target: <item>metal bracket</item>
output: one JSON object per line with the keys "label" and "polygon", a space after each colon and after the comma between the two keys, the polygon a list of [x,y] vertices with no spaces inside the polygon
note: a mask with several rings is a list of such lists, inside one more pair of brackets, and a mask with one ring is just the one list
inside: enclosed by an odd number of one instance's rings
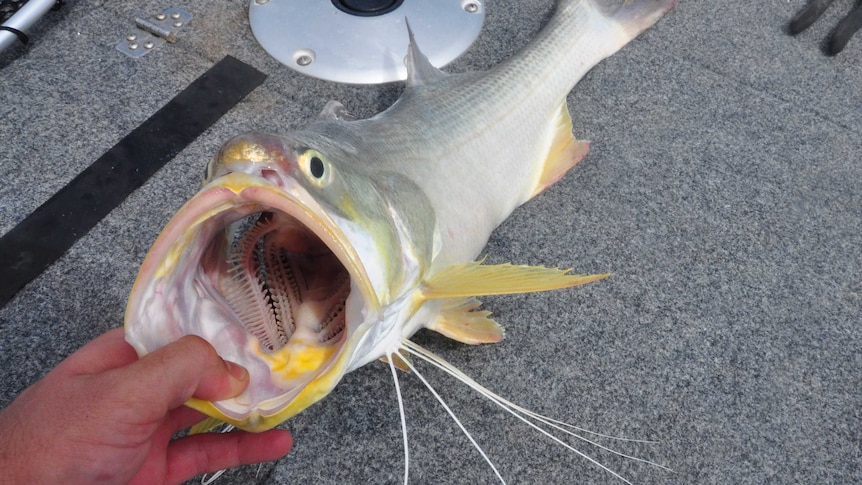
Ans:
{"label": "metal bracket", "polygon": [[191,20],[192,16],[189,12],[175,7],[170,7],[148,19],[136,18],[135,23],[137,30],[118,43],[115,48],[128,56],[136,58],[144,55],[166,43],[173,43],[177,41],[177,33]]}

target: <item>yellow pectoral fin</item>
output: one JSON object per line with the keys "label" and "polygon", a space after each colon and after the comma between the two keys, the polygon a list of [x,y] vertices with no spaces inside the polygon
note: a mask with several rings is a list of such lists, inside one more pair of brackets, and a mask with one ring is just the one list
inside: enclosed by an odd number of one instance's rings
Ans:
{"label": "yellow pectoral fin", "polygon": [[422,289],[422,296],[426,299],[461,298],[480,296],[536,292],[576,286],[608,277],[611,274],[585,275],[569,274],[570,269],[564,270],[539,266],[529,266],[505,264],[497,265],[485,265],[475,261],[446,268],[438,272],[426,281]]}
{"label": "yellow pectoral fin", "polygon": [[473,298],[447,300],[444,304],[440,314],[436,320],[427,325],[427,328],[450,338],[466,344],[475,345],[487,343],[496,343],[502,341],[504,337],[504,329],[492,319],[487,318],[491,315],[489,311],[477,311],[481,303]]}
{"label": "yellow pectoral fin", "polygon": [[189,435],[192,435],[204,433],[211,431],[225,423],[225,422],[217,418],[209,417],[204,419],[190,428]]}
{"label": "yellow pectoral fin", "polygon": [[572,135],[572,121],[565,101],[560,107],[555,118],[553,126],[554,133],[537,184],[534,188],[531,197],[540,193],[560,179],[575,165],[586,156],[589,149],[589,142],[578,140]]}

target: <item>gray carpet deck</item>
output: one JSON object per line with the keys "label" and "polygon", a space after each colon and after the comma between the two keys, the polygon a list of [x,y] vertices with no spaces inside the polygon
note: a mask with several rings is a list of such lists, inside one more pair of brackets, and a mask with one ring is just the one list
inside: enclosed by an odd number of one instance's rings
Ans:
{"label": "gray carpet deck", "polygon": [[[503,344],[472,348],[423,332],[417,339],[505,397],[545,414],[603,433],[660,441],[644,444],[600,440],[605,445],[668,465],[673,473],[619,457],[579,442],[577,446],[636,483],[862,483],[862,38],[855,39],[841,56],[822,55],[819,44],[854,2],[839,0],[811,30],[793,39],[783,32],[787,21],[805,1],[683,1],[657,26],[593,70],[569,96],[578,136],[593,141],[590,155],[560,183],[521,208],[495,232],[486,251],[490,261],[571,266],[578,272],[614,272],[611,279],[569,291],[483,300],[508,330]],[[344,86],[303,77],[279,65],[257,45],[248,27],[247,2],[193,1],[178,3],[196,16],[178,42],[136,61],[118,54],[113,45],[131,29],[133,18],[169,6],[155,1],[113,2],[78,0],[47,16],[33,33],[31,46],[0,54],[0,233],[5,233],[223,56],[232,55],[270,75],[268,80],[137,191],[0,311],[0,406],[9,401],[83,343],[122,322],[125,299],[147,249],[172,213],[196,191],[203,166],[228,137],[247,130],[285,131],[309,121],[329,99],[338,99],[360,117],[378,112],[398,97],[400,86]],[[220,483],[399,483],[403,459],[396,401],[388,369],[374,363],[346,377],[330,396],[284,425],[296,435],[295,451],[276,463],[230,471]],[[511,483],[615,483],[612,477],[586,460],[561,449],[446,376],[429,368],[426,373]],[[416,378],[402,379],[409,421],[412,483],[494,483],[494,475]],[[550,0],[488,0],[485,30],[471,50],[447,69],[455,71],[486,69],[509,56],[537,32],[553,7]]]}

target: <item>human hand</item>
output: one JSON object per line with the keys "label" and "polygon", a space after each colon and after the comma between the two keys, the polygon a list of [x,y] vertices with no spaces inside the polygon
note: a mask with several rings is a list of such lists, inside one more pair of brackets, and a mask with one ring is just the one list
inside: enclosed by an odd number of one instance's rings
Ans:
{"label": "human hand", "polygon": [[[849,14],[840,21],[833,32],[826,48],[827,55],[835,55],[842,51],[849,41],[852,36],[862,27],[862,4],[855,7]],[[808,4],[792,19],[788,27],[788,31],[792,36],[800,33],[812,25],[825,11],[834,0],[810,0]]]}
{"label": "human hand", "polygon": [[244,464],[274,460],[286,454],[292,446],[292,437],[287,431],[274,429],[258,434],[244,432],[208,433],[171,440],[172,434],[203,419],[204,415],[182,405],[191,397],[209,400],[218,400],[236,396],[248,385],[248,372],[241,366],[222,360],[208,343],[195,336],[184,337],[140,359],[132,347],[125,342],[122,329],[114,329],[79,349],[0,412],[0,471],[13,483],[179,483],[200,474]]}

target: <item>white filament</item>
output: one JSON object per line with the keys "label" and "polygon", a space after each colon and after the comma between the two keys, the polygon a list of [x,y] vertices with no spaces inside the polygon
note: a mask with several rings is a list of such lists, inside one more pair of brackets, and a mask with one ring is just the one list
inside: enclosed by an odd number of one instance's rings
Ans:
{"label": "white filament", "polygon": [[404,457],[404,485],[408,485],[409,469],[409,451],[406,421],[406,415],[404,409],[403,402],[396,370],[393,363],[396,353],[391,353],[388,358],[388,363],[391,370],[396,391],[402,430]]}
{"label": "white filament", "polygon": [[669,468],[647,460],[622,453],[607,447],[574,432],[570,429],[600,437],[632,442],[645,443],[655,443],[647,440],[636,440],[605,435],[580,428],[539,414],[517,405],[489,390],[465,374],[441,357],[411,341],[405,339],[402,343],[406,351],[412,354],[442,370],[470,387],[499,406],[504,410],[559,444],[594,464],[625,483],[632,483],[601,463],[596,459],[574,448],[535,423],[531,419],[604,450],[625,458],[645,463],[670,471]]}

